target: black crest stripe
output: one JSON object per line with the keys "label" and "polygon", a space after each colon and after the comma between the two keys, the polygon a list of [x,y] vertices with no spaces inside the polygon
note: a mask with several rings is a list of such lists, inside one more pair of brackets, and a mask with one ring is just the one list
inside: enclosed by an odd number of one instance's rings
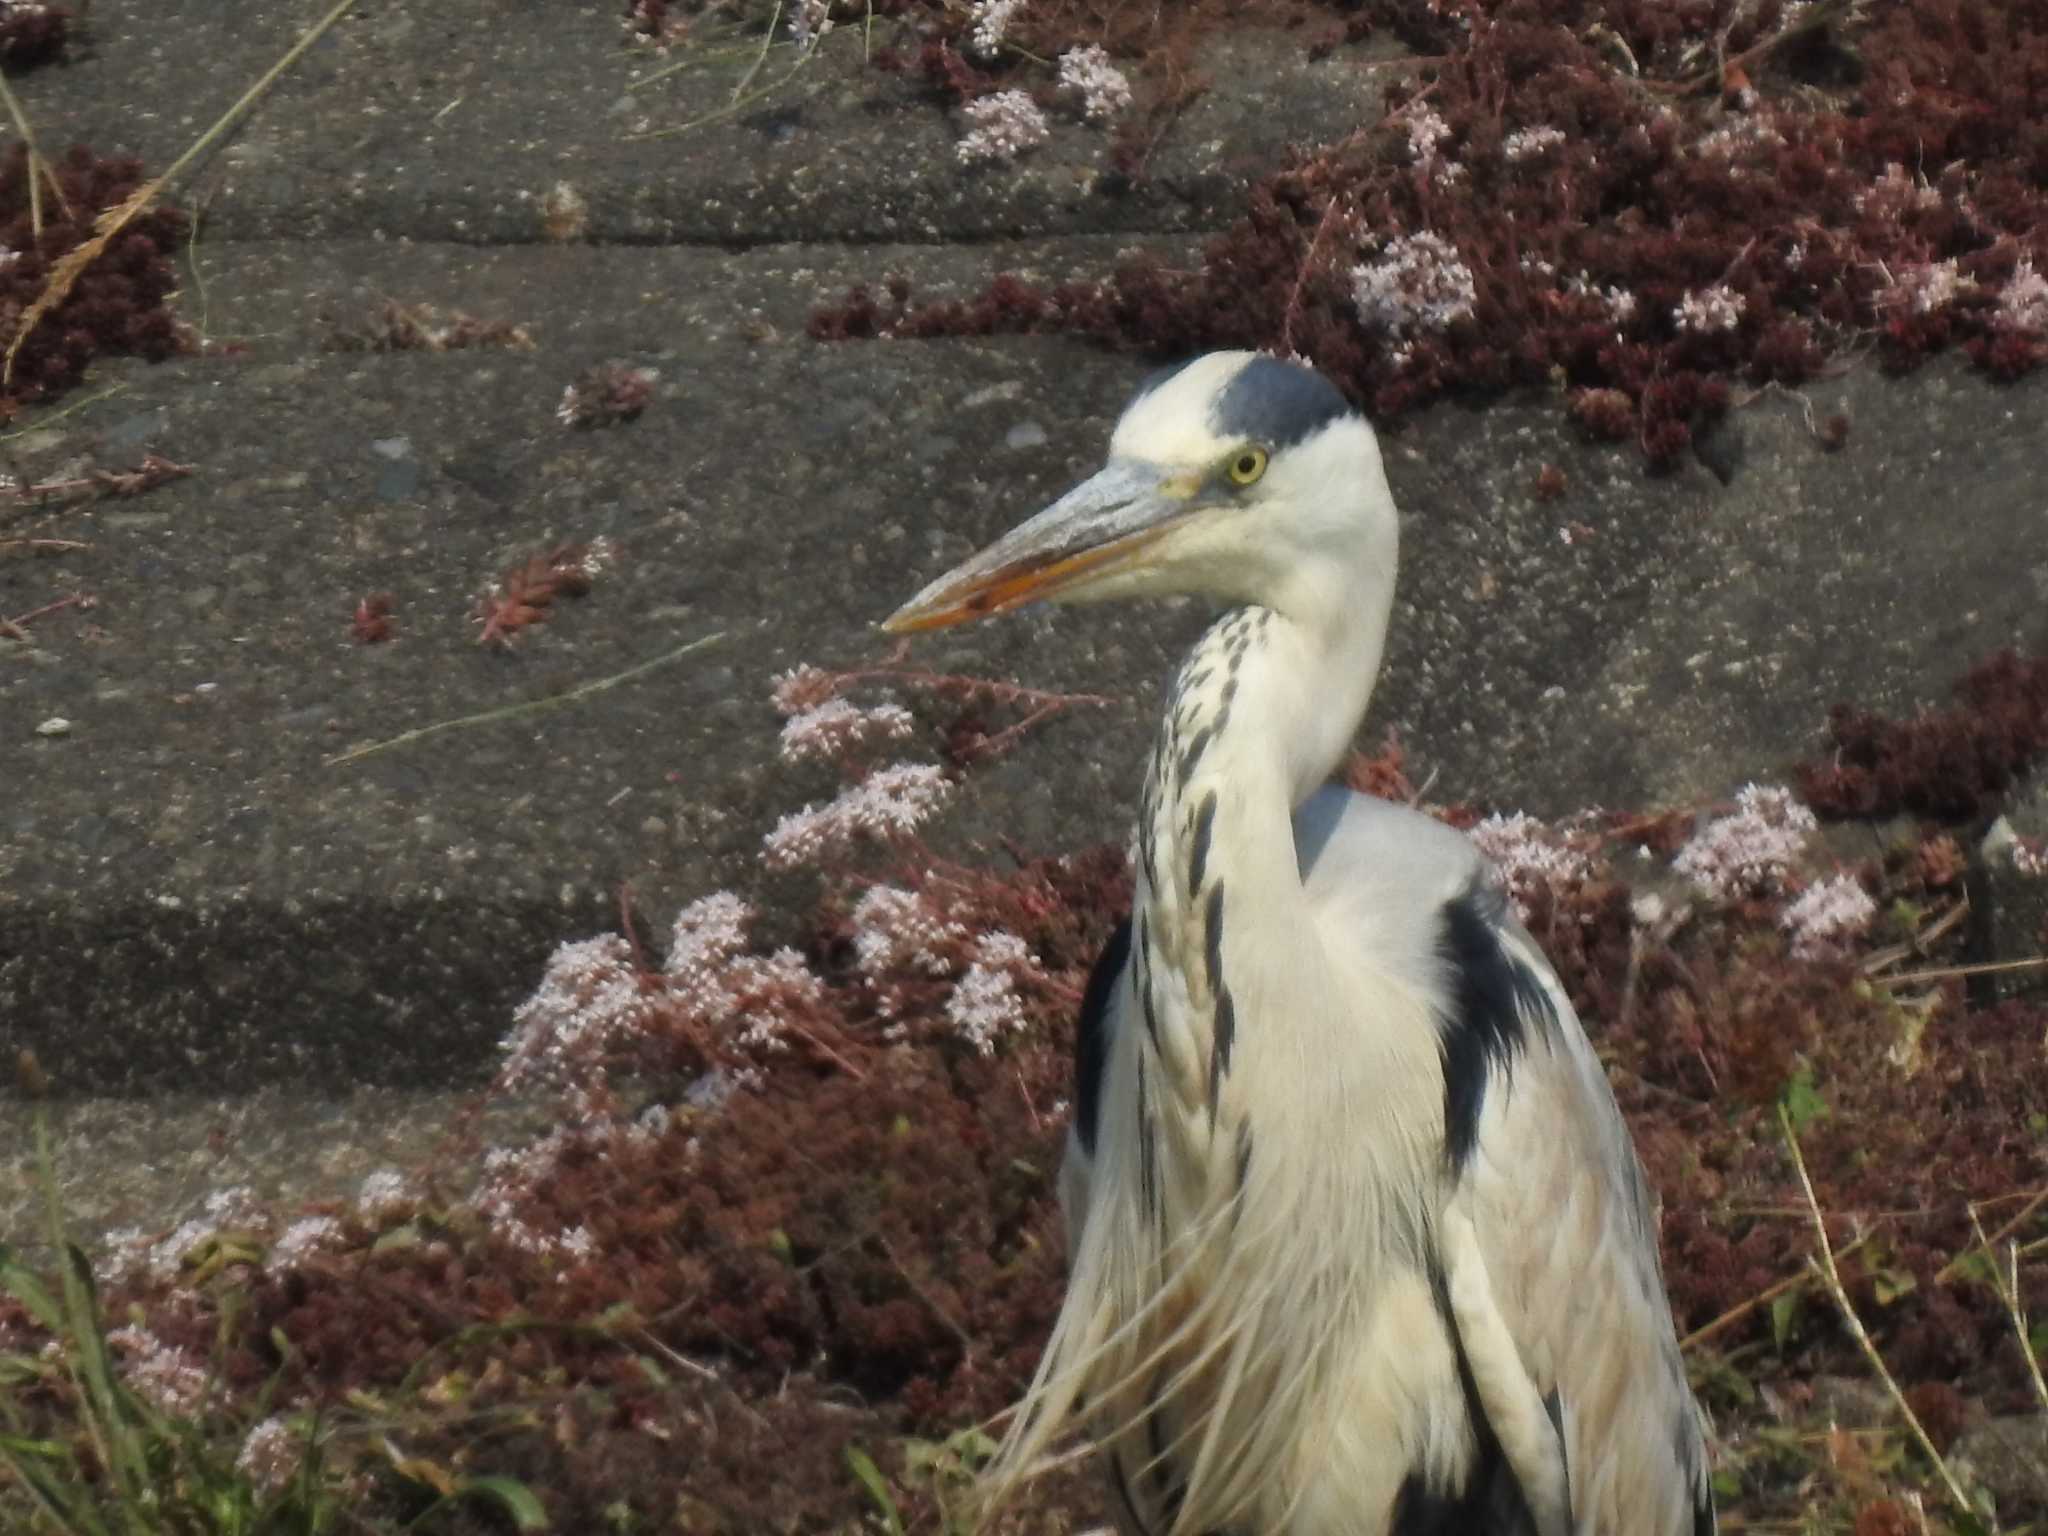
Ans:
{"label": "black crest stripe", "polygon": [[1265,355],[1250,358],[1218,395],[1211,412],[1211,426],[1221,438],[1262,443],[1277,450],[1299,442],[1352,411],[1342,395],[1319,373],[1301,365]]}

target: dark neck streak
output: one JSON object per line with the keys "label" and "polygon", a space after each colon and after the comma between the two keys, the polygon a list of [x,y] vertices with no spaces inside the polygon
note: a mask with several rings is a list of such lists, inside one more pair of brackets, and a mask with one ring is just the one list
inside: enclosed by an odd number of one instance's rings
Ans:
{"label": "dark neck streak", "polygon": [[[1218,854],[1238,854],[1280,838],[1272,848],[1299,900],[1288,815],[1292,809],[1260,721],[1265,699],[1254,676],[1278,620],[1270,610],[1248,607],[1225,616],[1205,634],[1179,672],[1155,745],[1138,822],[1140,893],[1136,954],[1139,999],[1147,1035],[1173,1097],[1185,1112],[1201,1108],[1211,1143],[1238,1036],[1238,1005],[1225,964],[1225,937],[1262,899],[1255,880],[1227,877]],[[1230,1154],[1242,1175],[1252,1153],[1248,1129],[1239,1127]]]}

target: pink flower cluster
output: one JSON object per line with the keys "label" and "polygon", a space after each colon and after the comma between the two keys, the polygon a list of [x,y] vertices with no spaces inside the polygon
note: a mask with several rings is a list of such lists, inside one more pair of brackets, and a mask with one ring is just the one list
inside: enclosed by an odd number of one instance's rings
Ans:
{"label": "pink flower cluster", "polygon": [[887,840],[905,836],[925,821],[949,795],[953,785],[938,765],[902,762],[877,769],[827,803],[784,816],[764,840],[764,859],[771,868],[786,869],[817,862],[824,855],[840,853],[860,838]]}
{"label": "pink flower cluster", "polygon": [[2023,256],[2018,261],[2000,296],[2001,319],[2010,328],[2038,336],[2048,335],[2048,278],[2036,270],[2030,257]]}
{"label": "pink flower cluster", "polygon": [[966,104],[962,109],[971,129],[956,145],[956,154],[963,163],[1009,159],[1047,140],[1050,130],[1044,115],[1027,92],[1015,89],[986,95]]}
{"label": "pink flower cluster", "polygon": [[878,739],[901,739],[910,735],[915,722],[909,711],[893,703],[860,707],[843,698],[833,697],[790,716],[784,723],[780,740],[780,754],[786,762],[837,759],[848,751]]}
{"label": "pink flower cluster", "polygon": [[1561,891],[1585,879],[1592,867],[1585,853],[1571,842],[1566,834],[1525,813],[1492,814],[1470,829],[1468,836],[1484,855],[1499,869],[1519,917],[1526,922],[1530,915],[1530,903],[1539,890]]}
{"label": "pink flower cluster", "polygon": [[1677,330],[1699,334],[1733,331],[1737,328],[1746,307],[1745,297],[1724,284],[1716,284],[1704,289],[1687,292],[1672,314]]}
{"label": "pink flower cluster", "polygon": [[1726,900],[1757,893],[1780,884],[1785,874],[1802,855],[1819,824],[1812,812],[1783,788],[1749,784],[1738,792],[1736,813],[1715,820],[1695,833],[1676,856],[1674,868],[1714,898]]}
{"label": "pink flower cluster", "polygon": [[983,57],[991,56],[999,49],[1015,16],[1026,5],[1026,0],[973,0],[971,15],[974,25],[970,50]]}
{"label": "pink flower cluster", "polygon": [[1872,302],[1879,311],[1901,309],[1916,315],[1929,314],[1948,307],[1962,291],[1966,283],[1956,259],[1948,259],[1940,262],[1911,264],[1901,267],[1886,287],[1875,295]]}
{"label": "pink flower cluster", "polygon": [[1463,179],[1467,168],[1441,152],[1441,145],[1451,132],[1448,123],[1433,109],[1425,106],[1408,114],[1406,125],[1414,165],[1430,182],[1447,187]]}
{"label": "pink flower cluster", "polygon": [[161,1412],[190,1418],[202,1409],[208,1395],[208,1374],[201,1360],[189,1352],[166,1344],[147,1328],[128,1326],[108,1331],[106,1341],[118,1357],[121,1376],[130,1389]]}
{"label": "pink flower cluster", "polygon": [[264,1494],[275,1494],[285,1488],[298,1473],[302,1460],[304,1435],[282,1415],[270,1415],[249,1430],[234,1464]]}
{"label": "pink flower cluster", "polygon": [[852,913],[855,960],[876,1011],[883,1019],[903,1016],[918,989],[912,977],[952,981],[942,1011],[952,1028],[982,1055],[992,1054],[999,1038],[1023,1028],[1028,1020],[1019,983],[1042,973],[1036,957],[1019,937],[1000,928],[976,934],[938,909],[927,894],[879,884],[866,892]]}
{"label": "pink flower cluster", "polygon": [[1069,49],[1060,57],[1058,73],[1061,87],[1081,94],[1083,115],[1092,121],[1105,122],[1130,105],[1133,94],[1128,78],[1114,66],[1106,50],[1097,44]]}
{"label": "pink flower cluster", "polygon": [[1814,884],[1786,907],[1780,917],[1780,926],[1791,935],[1793,956],[1808,960],[1840,957],[1855,939],[1867,931],[1877,912],[1876,904],[1853,875],[1837,874]]}
{"label": "pink flower cluster", "polygon": [[755,910],[732,892],[720,891],[685,906],[673,922],[667,959],[658,973],[640,969],[626,940],[614,933],[563,944],[553,953],[538,989],[516,1013],[499,1082],[509,1088],[541,1086],[563,1091],[585,1119],[598,1120],[612,1067],[673,1036],[714,1039],[756,1053],[786,1051],[790,1019],[822,1002],[826,987],[798,951],[784,947],[764,956],[750,951],[748,930]]}
{"label": "pink flower cluster", "polygon": [[956,983],[946,1003],[946,1017],[961,1036],[983,1056],[992,1055],[999,1037],[1022,1030],[1028,1022],[1017,984],[1019,977],[1037,971],[1037,961],[1023,941],[1013,934],[1000,930],[983,935],[975,944],[972,962]]}
{"label": "pink flower cluster", "polygon": [[1473,313],[1477,296],[1474,276],[1453,244],[1433,231],[1425,230],[1390,240],[1375,260],[1352,267],[1353,301],[1363,321],[1398,338],[1419,331],[1442,331]]}

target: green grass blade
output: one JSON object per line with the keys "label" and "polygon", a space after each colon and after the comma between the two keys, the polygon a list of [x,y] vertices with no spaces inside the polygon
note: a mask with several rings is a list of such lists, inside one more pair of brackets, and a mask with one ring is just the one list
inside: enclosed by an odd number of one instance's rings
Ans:
{"label": "green grass blade", "polygon": [[871,1456],[857,1446],[848,1445],[845,1450],[845,1458],[850,1470],[866,1491],[881,1515],[889,1536],[905,1536],[904,1526],[888,1487],[886,1480]]}
{"label": "green grass blade", "polygon": [[88,1398],[86,1417],[89,1429],[119,1492],[123,1507],[136,1512],[131,1518],[139,1518],[140,1511],[154,1504],[154,1486],[144,1442],[141,1405],[118,1381],[98,1310],[96,1288],[88,1258],[75,1243],[63,1243],[65,1307],[77,1370]]}
{"label": "green grass blade", "polygon": [[27,1308],[42,1327],[56,1335],[64,1331],[63,1310],[37,1277],[14,1261],[4,1249],[0,1249],[0,1286],[13,1295]]}
{"label": "green grass blade", "polygon": [[520,1480],[502,1476],[485,1476],[466,1480],[451,1492],[437,1499],[406,1525],[408,1529],[416,1528],[444,1507],[474,1499],[494,1504],[509,1517],[519,1532],[540,1532],[550,1528],[543,1506],[533,1492]]}
{"label": "green grass blade", "polygon": [[73,1463],[69,1479],[54,1472],[47,1462],[73,1462],[67,1449],[13,1437],[0,1437],[0,1465],[4,1465],[50,1523],[67,1536],[112,1536],[107,1527],[83,1495],[84,1486]]}

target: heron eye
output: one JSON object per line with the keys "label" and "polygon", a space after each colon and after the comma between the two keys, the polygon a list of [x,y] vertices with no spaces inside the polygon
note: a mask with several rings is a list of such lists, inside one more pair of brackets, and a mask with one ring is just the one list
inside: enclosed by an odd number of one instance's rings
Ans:
{"label": "heron eye", "polygon": [[1229,460],[1225,472],[1235,485],[1242,487],[1255,483],[1265,472],[1268,461],[1268,454],[1263,448],[1249,447],[1240,451]]}

